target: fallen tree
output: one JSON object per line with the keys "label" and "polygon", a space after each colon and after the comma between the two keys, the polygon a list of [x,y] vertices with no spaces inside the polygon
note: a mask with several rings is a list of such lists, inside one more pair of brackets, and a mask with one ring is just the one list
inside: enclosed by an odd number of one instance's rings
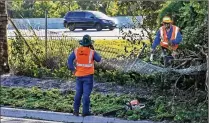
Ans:
{"label": "fallen tree", "polygon": [[136,72],[142,74],[147,74],[164,73],[170,73],[168,72],[174,73],[178,73],[182,75],[192,75],[197,74],[201,72],[206,72],[207,70],[207,63],[203,63],[200,65],[195,66],[191,66],[187,68],[182,69],[170,68],[165,68],[140,60],[134,61],[136,60],[104,60],[100,63],[98,63],[99,66],[104,67],[108,69],[114,69],[119,70],[125,72]]}

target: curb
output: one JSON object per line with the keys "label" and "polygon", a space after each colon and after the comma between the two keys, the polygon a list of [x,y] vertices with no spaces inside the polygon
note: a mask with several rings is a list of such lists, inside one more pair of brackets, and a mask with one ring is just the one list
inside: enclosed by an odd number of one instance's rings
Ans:
{"label": "curb", "polygon": [[63,122],[83,123],[155,123],[151,121],[134,121],[122,120],[115,118],[110,118],[98,116],[86,116],[88,117],[74,116],[73,114],[69,113],[54,112],[50,111],[31,110],[29,110],[13,108],[1,107],[1,116],[9,117],[26,118],[37,119],[50,121]]}

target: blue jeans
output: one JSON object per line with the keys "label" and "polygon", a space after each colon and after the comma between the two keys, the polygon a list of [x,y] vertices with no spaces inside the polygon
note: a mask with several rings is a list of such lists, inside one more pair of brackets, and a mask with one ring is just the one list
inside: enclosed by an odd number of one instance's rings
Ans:
{"label": "blue jeans", "polygon": [[89,76],[77,77],[76,80],[76,93],[74,99],[74,112],[79,112],[79,108],[81,103],[81,97],[83,96],[82,100],[83,104],[83,114],[88,114],[91,112],[89,111],[90,105],[90,96],[93,86],[93,75],[87,75]]}

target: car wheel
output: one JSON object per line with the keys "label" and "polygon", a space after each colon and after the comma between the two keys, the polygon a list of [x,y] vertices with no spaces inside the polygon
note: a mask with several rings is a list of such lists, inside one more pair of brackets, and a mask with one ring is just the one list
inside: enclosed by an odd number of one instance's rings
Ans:
{"label": "car wheel", "polygon": [[116,28],[112,27],[109,27],[109,30],[114,30]]}
{"label": "car wheel", "polygon": [[70,31],[74,31],[75,29],[75,24],[69,24],[69,27]]}
{"label": "car wheel", "polygon": [[101,31],[102,29],[102,28],[101,24],[96,24],[96,26],[95,26],[97,31]]}
{"label": "car wheel", "polygon": [[82,30],[87,30],[87,28],[82,28]]}

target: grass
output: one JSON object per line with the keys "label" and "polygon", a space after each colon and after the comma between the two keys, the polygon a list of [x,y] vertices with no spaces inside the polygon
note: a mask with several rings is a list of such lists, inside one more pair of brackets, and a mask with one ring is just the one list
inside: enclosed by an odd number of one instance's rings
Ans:
{"label": "grass", "polygon": [[[7,106],[27,108],[28,109],[38,109],[55,111],[72,113],[73,111],[73,107],[74,94],[76,94],[72,91],[66,94],[62,94],[59,90],[55,89],[47,90],[44,91],[39,89],[35,87],[30,89],[20,88],[13,88],[1,87],[1,105]],[[134,98],[127,95],[122,95],[118,96],[114,94],[103,95],[95,93],[94,92],[91,96],[91,102],[92,112],[96,115],[104,113],[111,110],[120,108],[124,106],[125,105],[123,104],[132,98]]]}
{"label": "grass", "polygon": [[[189,122],[196,123],[204,123],[207,119],[207,104],[203,102],[196,105],[188,103],[183,103],[176,101],[175,105],[171,105],[172,97],[168,97],[159,95],[159,93],[155,93],[152,98],[149,98],[149,100],[144,101],[146,107],[142,109],[130,110],[124,110],[118,111],[112,116],[124,119],[133,120],[140,120],[144,119],[149,120],[173,120],[179,123]],[[16,88],[0,87],[1,91],[1,96],[0,104],[3,106],[19,107],[29,109],[37,109],[54,111],[72,113],[73,111],[73,105],[75,92],[71,91],[67,93],[61,93],[59,90],[55,89],[46,90],[42,90],[36,87],[30,88]],[[123,107],[125,103],[131,100],[138,98],[137,95],[127,95],[105,94],[101,94],[94,92],[91,95],[91,110],[94,115],[100,115],[107,112]],[[83,111],[81,107],[80,112]]]}

